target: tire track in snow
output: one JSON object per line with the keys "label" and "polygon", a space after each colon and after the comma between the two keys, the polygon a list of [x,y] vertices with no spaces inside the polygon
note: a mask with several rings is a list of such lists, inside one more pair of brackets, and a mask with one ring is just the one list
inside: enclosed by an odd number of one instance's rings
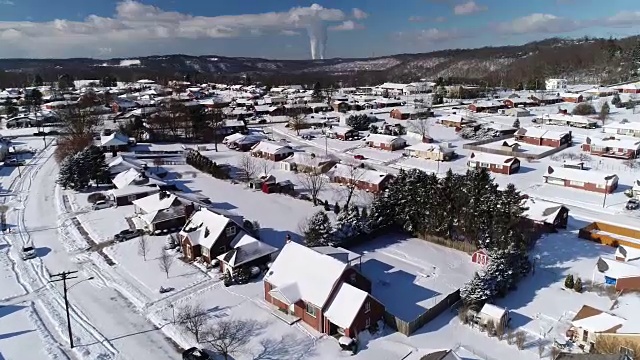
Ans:
{"label": "tire track in snow", "polygon": [[[57,330],[65,338],[67,332],[63,328],[66,323],[66,319],[63,311],[65,306],[61,293],[49,281],[49,274],[42,260],[38,258],[28,264],[16,261],[16,275],[23,286],[31,292],[38,288],[37,284],[44,285],[51,296],[43,296],[38,299],[48,316],[56,326]],[[80,349],[76,348],[76,352],[83,358],[90,359],[112,359],[118,355],[118,351],[98,330],[93,327],[85,316],[80,314],[73,305],[68,309],[76,327],[75,341],[77,336],[82,343],[90,343],[94,341],[101,349],[95,355],[89,350],[88,346]],[[22,244],[30,243],[30,235],[27,230],[24,220],[24,214],[29,195],[28,191],[38,170],[52,157],[53,152],[45,149],[29,162],[33,163],[36,159],[41,161],[35,166],[30,166],[21,177],[23,181],[17,183],[18,178],[14,178],[10,186],[11,191],[16,186],[20,189],[17,193],[18,201],[21,206],[17,208],[18,216],[18,237]],[[79,325],[82,337],[85,341],[82,341],[78,335]],[[45,152],[49,153],[46,159],[42,156]],[[4,239],[11,243],[6,235]],[[88,334],[90,341],[86,341]],[[6,203],[6,196],[3,201]]]}

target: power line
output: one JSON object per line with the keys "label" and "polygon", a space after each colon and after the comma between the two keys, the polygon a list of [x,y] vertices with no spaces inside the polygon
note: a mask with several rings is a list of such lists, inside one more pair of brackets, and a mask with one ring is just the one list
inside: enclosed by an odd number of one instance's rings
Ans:
{"label": "power line", "polygon": [[78,276],[70,276],[79,272],[77,271],[66,271],[56,274],[52,274],[50,282],[56,282],[63,281],[64,297],[66,314],[67,320],[68,333],[70,345],[71,349],[74,347],[71,324],[70,321],[69,305],[67,293],[68,293],[67,280],[74,279]]}

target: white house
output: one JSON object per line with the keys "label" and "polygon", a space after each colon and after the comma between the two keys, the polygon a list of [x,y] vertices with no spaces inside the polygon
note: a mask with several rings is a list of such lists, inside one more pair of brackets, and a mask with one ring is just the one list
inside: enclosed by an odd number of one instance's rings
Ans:
{"label": "white house", "polygon": [[546,90],[551,90],[549,91],[558,90],[564,90],[567,88],[568,82],[566,79],[546,79],[545,84]]}
{"label": "white house", "polygon": [[621,135],[627,135],[631,136],[640,137],[640,122],[630,122],[626,120],[621,120],[623,121],[608,123],[602,126],[605,133]]}
{"label": "white house", "polygon": [[598,121],[584,116],[558,113],[556,114],[543,114],[542,121],[547,124],[571,126],[585,128],[593,129],[597,127]]}

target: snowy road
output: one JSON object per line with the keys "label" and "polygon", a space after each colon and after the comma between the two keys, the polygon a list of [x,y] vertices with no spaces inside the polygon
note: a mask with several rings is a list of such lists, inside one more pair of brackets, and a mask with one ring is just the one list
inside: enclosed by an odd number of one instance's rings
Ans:
{"label": "snowy road", "polygon": [[[97,276],[100,271],[89,261],[87,256],[64,247],[68,242],[61,241],[55,183],[57,166],[51,155],[53,149],[49,149],[27,167],[21,180],[15,183],[15,197],[6,202],[13,205],[7,216],[8,223],[16,225],[13,233],[4,237],[12,246],[11,252],[19,282],[30,294],[24,296],[25,300],[35,300],[38,315],[47,319],[49,331],[56,339],[58,352],[82,359],[167,359],[178,358],[178,353],[170,341],[130,303],[121,295],[101,280],[103,276]],[[72,307],[72,324],[76,349],[69,351],[66,330],[66,322],[60,284],[48,284],[49,275],[65,270],[79,270],[78,279],[70,287],[69,296]],[[38,258],[25,262],[19,259],[19,250],[23,243],[31,242],[37,250]],[[70,222],[63,222],[61,226],[70,226]],[[86,280],[93,275],[95,280]],[[58,358],[68,358],[60,354]]]}

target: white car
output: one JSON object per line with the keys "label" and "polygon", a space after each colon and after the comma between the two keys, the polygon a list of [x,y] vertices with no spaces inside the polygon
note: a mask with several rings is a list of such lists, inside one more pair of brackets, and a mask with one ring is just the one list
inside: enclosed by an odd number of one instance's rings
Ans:
{"label": "white car", "polygon": [[93,210],[98,210],[107,208],[112,207],[112,203],[108,201],[104,200],[100,200],[93,204],[92,209]]}
{"label": "white car", "polygon": [[34,247],[29,245],[25,245],[22,249],[22,259],[25,260],[32,259],[36,257],[36,252]]}

